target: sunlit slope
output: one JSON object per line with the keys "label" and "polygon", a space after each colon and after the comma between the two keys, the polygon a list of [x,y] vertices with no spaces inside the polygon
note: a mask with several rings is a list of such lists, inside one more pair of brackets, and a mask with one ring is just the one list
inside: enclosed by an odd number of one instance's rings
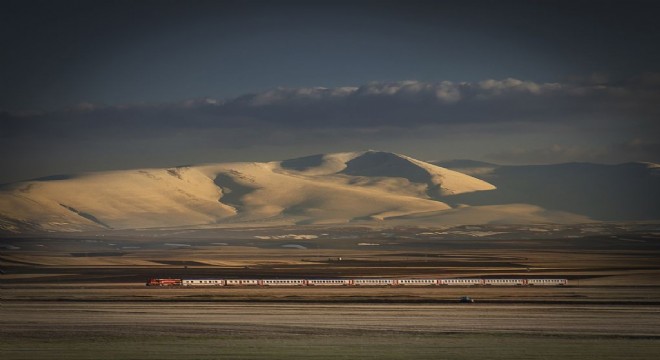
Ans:
{"label": "sunlit slope", "polygon": [[116,229],[230,224],[331,224],[361,221],[381,221],[389,218],[445,211],[451,208],[441,200],[446,195],[494,189],[488,182],[394,153],[368,151],[364,152],[329,154],[271,163],[227,163],[165,169],[148,169],[94,173],[22,182],[5,186],[0,192],[0,226],[6,230],[68,231],[98,229]]}
{"label": "sunlit slope", "polygon": [[590,223],[594,221],[587,216],[562,211],[548,210],[535,205],[510,203],[501,205],[461,206],[445,211],[413,214],[390,218],[389,221],[392,225],[405,225],[414,224],[418,226],[440,226],[463,224],[463,225],[486,224],[492,225],[499,224],[540,224],[544,223],[561,224]]}
{"label": "sunlit slope", "polygon": [[13,185],[9,191],[4,191],[0,196],[0,211],[3,217],[25,223],[46,230],[61,230],[103,228],[135,228],[209,223],[235,214],[234,209],[217,201],[222,193],[209,178],[194,168],[180,168],[178,169],[150,169],[106,172],[80,175],[63,180],[41,181],[30,181]]}

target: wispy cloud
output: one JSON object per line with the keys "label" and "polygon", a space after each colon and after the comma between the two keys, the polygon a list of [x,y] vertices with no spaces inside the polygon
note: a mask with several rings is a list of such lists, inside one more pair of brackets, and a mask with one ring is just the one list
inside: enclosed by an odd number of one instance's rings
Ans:
{"label": "wispy cloud", "polygon": [[534,147],[530,148],[524,147],[513,147],[488,155],[489,158],[497,162],[520,164],[541,163],[559,163],[589,160],[592,161],[597,158],[602,158],[605,152],[604,149],[595,149],[591,147],[587,147],[575,145],[568,146],[556,144],[544,147]]}
{"label": "wispy cloud", "polygon": [[489,154],[487,158],[496,162],[518,164],[553,163],[576,162],[619,163],[633,160],[658,162],[660,151],[660,142],[654,141],[647,141],[637,138],[626,141],[610,143],[602,145],[575,144],[569,145],[554,144],[542,147],[526,147],[514,146]]}

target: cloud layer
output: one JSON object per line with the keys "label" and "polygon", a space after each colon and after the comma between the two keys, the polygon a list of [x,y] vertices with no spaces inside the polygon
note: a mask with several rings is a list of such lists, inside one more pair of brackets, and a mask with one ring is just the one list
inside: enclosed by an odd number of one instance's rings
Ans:
{"label": "cloud layer", "polygon": [[417,81],[381,82],[349,87],[279,88],[226,100],[208,98],[161,104],[132,104],[108,106],[84,103],[61,111],[47,112],[0,113],[0,138],[3,142],[3,152],[12,153],[24,161],[30,159],[32,149],[48,146],[54,151],[70,152],[85,143],[103,143],[106,148],[97,153],[121,156],[128,142],[148,142],[152,153],[168,153],[167,147],[188,148],[198,146],[217,149],[237,149],[255,146],[308,147],[351,139],[368,142],[407,141],[413,149],[415,140],[436,141],[483,138],[481,157],[516,162],[606,159],[614,154],[622,155],[615,160],[625,160],[628,155],[649,161],[660,161],[656,137],[660,134],[660,74],[645,74],[633,79],[615,83],[600,75],[565,83],[540,83],[510,78],[501,80],[488,79],[480,82],[452,82],[426,83]]}
{"label": "cloud layer", "polygon": [[491,79],[478,82],[454,82],[426,83],[415,81],[405,81],[390,83],[372,83],[355,87],[322,88],[279,88],[259,93],[244,95],[231,100],[203,99],[163,104],[134,104],[107,106],[84,103],[65,110],[47,113],[2,113],[2,137],[41,133],[51,136],[146,136],[163,132],[205,128],[236,129],[262,126],[283,129],[371,128],[382,127],[412,128],[427,125],[469,124],[532,123],[542,122],[557,123],[580,121],[624,122],[646,124],[660,115],[657,104],[660,99],[660,74],[649,74],[622,84],[539,83],[510,78],[502,80]]}

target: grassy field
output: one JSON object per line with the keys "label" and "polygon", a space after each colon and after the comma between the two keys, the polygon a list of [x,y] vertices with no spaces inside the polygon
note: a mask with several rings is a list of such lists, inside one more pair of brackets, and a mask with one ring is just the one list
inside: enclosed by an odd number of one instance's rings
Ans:
{"label": "grassy field", "polygon": [[559,359],[655,359],[660,349],[660,312],[656,307],[596,306],[567,306],[457,305],[372,304],[366,305],[345,304],[327,305],[294,304],[196,303],[63,303],[11,302],[3,305],[0,332],[0,356],[4,359],[284,359],[296,358],[315,359],[436,359]]}
{"label": "grassy field", "polygon": [[184,338],[173,335],[159,335],[157,339],[128,336],[91,338],[62,338],[54,340],[31,340],[8,338],[0,339],[0,354],[3,359],[37,360],[42,359],[158,359],[166,360],[195,359],[443,359],[592,359],[617,360],[622,359],[647,360],[656,359],[660,348],[660,341],[645,339],[569,338],[526,335],[450,334],[446,335],[374,334],[357,337],[353,335],[308,335],[296,337],[276,336],[258,339],[233,335],[218,337],[199,336]]}

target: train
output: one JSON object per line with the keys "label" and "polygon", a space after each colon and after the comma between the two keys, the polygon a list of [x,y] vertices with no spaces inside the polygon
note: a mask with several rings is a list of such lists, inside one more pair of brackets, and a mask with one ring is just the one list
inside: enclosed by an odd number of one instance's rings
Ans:
{"label": "train", "polygon": [[383,278],[321,279],[225,279],[205,278],[195,279],[173,278],[151,278],[146,282],[147,286],[223,286],[300,287],[321,286],[319,287],[348,286],[358,287],[363,286],[563,286],[568,284],[568,280],[559,278],[451,278],[443,279],[421,278],[405,278],[401,279]]}

